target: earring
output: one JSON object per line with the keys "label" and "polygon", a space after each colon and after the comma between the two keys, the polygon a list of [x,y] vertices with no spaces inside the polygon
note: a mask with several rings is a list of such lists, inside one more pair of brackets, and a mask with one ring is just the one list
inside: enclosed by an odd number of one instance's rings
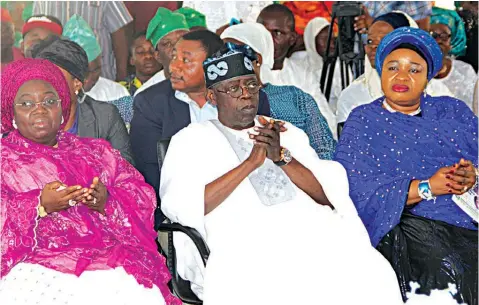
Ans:
{"label": "earring", "polygon": [[258,61],[256,64],[257,67],[260,67],[261,65]]}
{"label": "earring", "polygon": [[18,127],[17,127],[15,119],[12,120],[12,125],[14,129],[18,129]]}
{"label": "earring", "polygon": [[77,89],[75,92],[75,95],[78,95],[79,91]]}
{"label": "earring", "polygon": [[61,124],[65,123],[64,122],[64,117],[62,116],[61,120]]}

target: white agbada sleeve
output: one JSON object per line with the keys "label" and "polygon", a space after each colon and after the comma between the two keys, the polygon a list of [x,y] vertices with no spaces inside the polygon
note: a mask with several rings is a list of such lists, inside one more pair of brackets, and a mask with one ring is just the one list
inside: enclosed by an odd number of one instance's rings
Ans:
{"label": "white agbada sleeve", "polygon": [[[205,170],[200,156],[194,156],[200,153],[201,144],[199,140],[203,131],[204,127],[199,124],[194,124],[182,130],[172,138],[161,171],[160,188],[161,208],[164,214],[172,221],[196,229],[206,242],[206,233],[204,223],[204,202],[205,188],[208,183],[202,174]],[[199,253],[191,239],[181,232],[174,232],[174,244],[177,255],[177,270],[181,278],[190,281],[193,292],[202,300],[203,295],[204,265]],[[191,150],[196,146],[197,150]]]}
{"label": "white agbada sleeve", "polygon": [[309,144],[309,138],[302,130],[288,123],[284,126],[289,130],[285,134],[281,136],[281,145],[287,148],[295,159],[312,172],[322,187],[331,204],[335,207],[335,212],[348,221],[349,224],[363,240],[363,242],[370,244],[369,236],[358,214],[354,204],[349,196],[349,184],[347,174],[345,169],[339,162],[320,159],[314,150]]}

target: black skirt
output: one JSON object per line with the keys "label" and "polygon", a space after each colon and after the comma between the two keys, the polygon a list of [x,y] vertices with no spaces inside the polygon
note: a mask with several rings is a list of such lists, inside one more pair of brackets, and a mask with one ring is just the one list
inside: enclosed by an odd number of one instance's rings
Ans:
{"label": "black skirt", "polygon": [[464,302],[470,305],[478,305],[478,232],[454,226],[441,221],[432,220],[409,214],[404,214],[399,224],[382,239],[377,248],[391,264],[396,273],[404,301],[406,301],[406,292],[411,291],[409,285],[410,281],[419,283],[420,287],[417,293],[429,295],[432,289],[448,289],[448,283],[455,284],[458,291],[454,298],[459,302]]}

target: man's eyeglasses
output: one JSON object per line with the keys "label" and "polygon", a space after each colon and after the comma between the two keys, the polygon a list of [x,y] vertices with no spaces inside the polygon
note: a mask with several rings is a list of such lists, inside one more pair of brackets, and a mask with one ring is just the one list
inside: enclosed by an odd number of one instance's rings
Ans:
{"label": "man's eyeglasses", "polygon": [[257,55],[255,51],[248,45],[237,45],[233,43],[227,41],[226,46],[230,51],[235,51],[240,52],[242,53],[252,61],[258,60],[257,59]]}
{"label": "man's eyeglasses", "polygon": [[57,99],[48,98],[41,102],[25,101],[18,103],[13,104],[19,109],[26,111],[30,111],[37,107],[36,106],[41,104],[44,108],[51,109],[58,108],[60,104],[61,100]]}
{"label": "man's eyeglasses", "polygon": [[226,91],[222,91],[217,89],[216,90],[221,93],[228,94],[232,97],[234,98],[238,98],[244,94],[243,90],[247,89],[245,90],[251,95],[255,94],[261,89],[261,85],[255,82],[251,82],[244,86],[236,85],[229,87],[230,88]]}
{"label": "man's eyeglasses", "polygon": [[437,39],[439,37],[441,40],[446,41],[451,37],[451,34],[445,33],[436,33],[438,32],[431,31],[430,34],[434,39]]}

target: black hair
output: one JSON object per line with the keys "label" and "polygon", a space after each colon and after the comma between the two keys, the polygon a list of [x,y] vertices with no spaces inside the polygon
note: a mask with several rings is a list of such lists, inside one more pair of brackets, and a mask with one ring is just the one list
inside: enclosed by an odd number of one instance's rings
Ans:
{"label": "black hair", "polygon": [[133,36],[129,50],[129,57],[133,56],[133,48],[136,40],[139,38],[144,36],[146,39],[146,31],[142,31],[137,33]]}
{"label": "black hair", "polygon": [[63,26],[61,22],[58,18],[55,17],[50,15],[38,14],[39,15],[34,15],[28,18],[25,23],[28,23],[31,18],[39,18],[44,17],[59,25],[63,30]]}
{"label": "black hair", "polygon": [[390,25],[395,29],[402,27],[406,27],[410,26],[409,20],[407,18],[404,14],[395,12],[391,12],[386,14],[379,16],[373,20],[372,24],[377,23],[375,22],[382,21],[387,23]]}
{"label": "black hair", "polygon": [[208,30],[196,30],[198,31],[189,32],[185,34],[182,38],[183,40],[194,41],[199,41],[202,45],[207,54],[207,58],[211,57],[214,53],[221,49],[224,45],[222,39],[216,34]]}
{"label": "black hair", "polygon": [[[422,51],[418,48],[412,44],[408,43],[403,43],[399,45],[392,50],[391,53],[396,50],[399,49],[407,49],[411,50],[415,52],[426,61],[427,64],[428,62],[426,56],[423,51]],[[429,70],[429,63],[427,66],[427,70]]]}
{"label": "black hair", "polygon": [[294,32],[295,30],[295,20],[293,12],[287,7],[281,4],[271,4],[263,9],[260,13],[259,16],[261,16],[261,14],[266,13],[283,13],[287,18],[288,22],[290,25],[290,30]]}

